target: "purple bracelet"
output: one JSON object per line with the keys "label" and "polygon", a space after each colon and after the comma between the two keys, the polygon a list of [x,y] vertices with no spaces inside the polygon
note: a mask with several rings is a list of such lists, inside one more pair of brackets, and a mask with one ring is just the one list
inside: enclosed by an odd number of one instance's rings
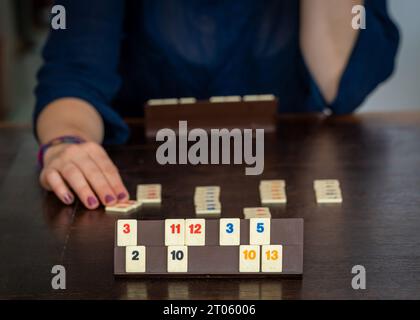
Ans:
{"label": "purple bracelet", "polygon": [[48,148],[61,144],[80,144],[85,142],[85,140],[79,137],[75,136],[61,136],[53,139],[49,142],[40,146],[38,153],[38,163],[40,168],[42,169],[44,165],[44,155]]}

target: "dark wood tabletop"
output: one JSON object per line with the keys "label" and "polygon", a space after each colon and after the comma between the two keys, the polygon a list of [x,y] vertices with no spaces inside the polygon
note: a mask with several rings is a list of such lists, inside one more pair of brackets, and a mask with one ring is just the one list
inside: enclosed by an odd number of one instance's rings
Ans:
{"label": "dark wood tabletop", "polygon": [[[420,113],[380,113],[338,117],[327,117],[316,115],[279,117],[275,131],[265,134],[265,169],[262,176],[244,176],[244,166],[224,165],[208,165],[198,166],[184,165],[162,166],[155,161],[156,142],[146,140],[141,121],[130,121],[133,132],[129,145],[108,147],[110,155],[119,168],[132,196],[138,183],[161,183],[163,187],[163,202],[160,208],[144,208],[128,217],[140,219],[161,219],[165,217],[194,217],[193,202],[194,187],[198,185],[220,185],[223,217],[241,217],[243,207],[259,205],[258,183],[262,179],[285,179],[287,183],[288,204],[270,209],[274,218],[304,218],[304,273],[302,279],[119,279],[113,276],[114,224],[117,219],[125,216],[105,213],[103,208],[89,212],[78,202],[72,206],[64,206],[52,195],[42,190],[38,184],[38,173],[35,160],[37,147],[30,128],[0,126],[0,299],[22,298],[165,299],[371,299],[375,298],[420,299]],[[344,202],[340,205],[316,205],[312,186],[313,180],[324,178],[340,179]],[[66,266],[66,290],[52,290],[51,285],[51,268],[58,264]],[[367,290],[352,290],[352,269],[357,264],[366,268]]]}

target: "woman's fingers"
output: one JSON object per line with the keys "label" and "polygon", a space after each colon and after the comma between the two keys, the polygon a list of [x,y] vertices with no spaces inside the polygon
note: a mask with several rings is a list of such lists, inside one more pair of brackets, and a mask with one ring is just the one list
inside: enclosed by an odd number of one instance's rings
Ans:
{"label": "woman's fingers", "polygon": [[43,186],[48,190],[53,191],[60,200],[64,203],[68,205],[72,204],[74,201],[74,197],[72,193],[69,189],[60,175],[57,170],[53,169],[47,169],[42,171],[40,179]]}
{"label": "woman's fingers", "polygon": [[63,178],[67,181],[70,186],[75,192],[86,207],[90,209],[94,209],[99,206],[99,202],[95,194],[90,186],[87,181],[81,170],[77,166],[70,162],[67,162],[60,171]]}
{"label": "woman's fingers", "polygon": [[103,205],[114,205],[117,201],[117,196],[105,177],[104,173],[100,169],[92,159],[86,154],[86,156],[82,158],[79,158],[73,162],[81,171],[86,178],[89,184],[98,196]]}
{"label": "woman's fingers", "polygon": [[70,145],[60,145],[51,150],[40,177],[41,184],[48,190],[54,191],[59,198],[66,204],[70,204],[74,201],[74,197],[69,188],[73,190],[87,208],[94,209],[98,207],[100,203],[107,205],[113,205],[119,202],[126,202],[129,198],[128,192],[124,185],[117,169],[101,146],[92,142]]}
{"label": "woman's fingers", "polygon": [[117,201],[122,202],[129,200],[128,192],[122,181],[121,177],[116,167],[109,158],[105,151],[101,148],[97,148],[87,145],[88,152],[91,158],[96,164],[104,175],[114,192],[117,198]]}

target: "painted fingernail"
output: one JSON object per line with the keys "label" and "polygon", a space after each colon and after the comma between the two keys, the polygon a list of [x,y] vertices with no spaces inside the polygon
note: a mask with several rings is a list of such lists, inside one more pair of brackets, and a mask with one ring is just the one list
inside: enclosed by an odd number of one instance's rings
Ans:
{"label": "painted fingernail", "polygon": [[72,195],[68,193],[66,194],[65,194],[63,198],[64,202],[64,203],[69,204],[71,204],[72,203],[74,199]]}
{"label": "painted fingernail", "polygon": [[89,207],[91,207],[97,205],[97,203],[98,203],[96,198],[92,196],[90,196],[89,198],[88,196],[87,202]]}
{"label": "painted fingernail", "polygon": [[117,195],[118,200],[122,200],[126,197],[126,193],[122,192]]}
{"label": "painted fingernail", "polygon": [[106,195],[105,197],[105,201],[106,203],[110,203],[114,201],[116,199],[111,195]]}

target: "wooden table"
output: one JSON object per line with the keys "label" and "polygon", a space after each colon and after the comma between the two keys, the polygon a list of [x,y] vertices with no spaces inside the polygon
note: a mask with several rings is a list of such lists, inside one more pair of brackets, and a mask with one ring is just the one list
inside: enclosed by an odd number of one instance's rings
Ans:
{"label": "wooden table", "polygon": [[[109,148],[111,156],[119,168],[132,196],[137,183],[160,182],[163,186],[163,206],[159,209],[145,209],[131,216],[138,218],[193,217],[193,191],[195,185],[216,184],[222,187],[223,216],[240,216],[243,207],[258,205],[258,183],[261,178],[282,178],[287,180],[288,205],[271,209],[274,217],[303,217],[305,221],[304,274],[302,280],[252,279],[163,279],[143,280],[115,279],[113,275],[113,255],[114,223],[118,216],[106,214],[100,209],[89,213],[78,203],[68,208],[38,186],[35,158],[37,148],[29,128],[0,127],[0,150],[0,298],[66,298],[159,299],[348,299],[397,298],[420,299],[420,113],[391,113],[329,118],[315,115],[303,116],[284,116],[279,119],[276,132],[265,135],[265,170],[263,176],[245,176],[242,166],[159,166],[155,160],[156,143],[146,143],[141,123],[132,122],[133,136],[129,145]],[[342,205],[316,205],[311,182],[318,178],[335,178],[341,181],[344,201]],[[65,265],[67,273],[67,289],[62,291],[51,290],[51,267],[56,264]],[[367,290],[353,290],[351,286],[353,265],[363,265],[367,272]]]}

